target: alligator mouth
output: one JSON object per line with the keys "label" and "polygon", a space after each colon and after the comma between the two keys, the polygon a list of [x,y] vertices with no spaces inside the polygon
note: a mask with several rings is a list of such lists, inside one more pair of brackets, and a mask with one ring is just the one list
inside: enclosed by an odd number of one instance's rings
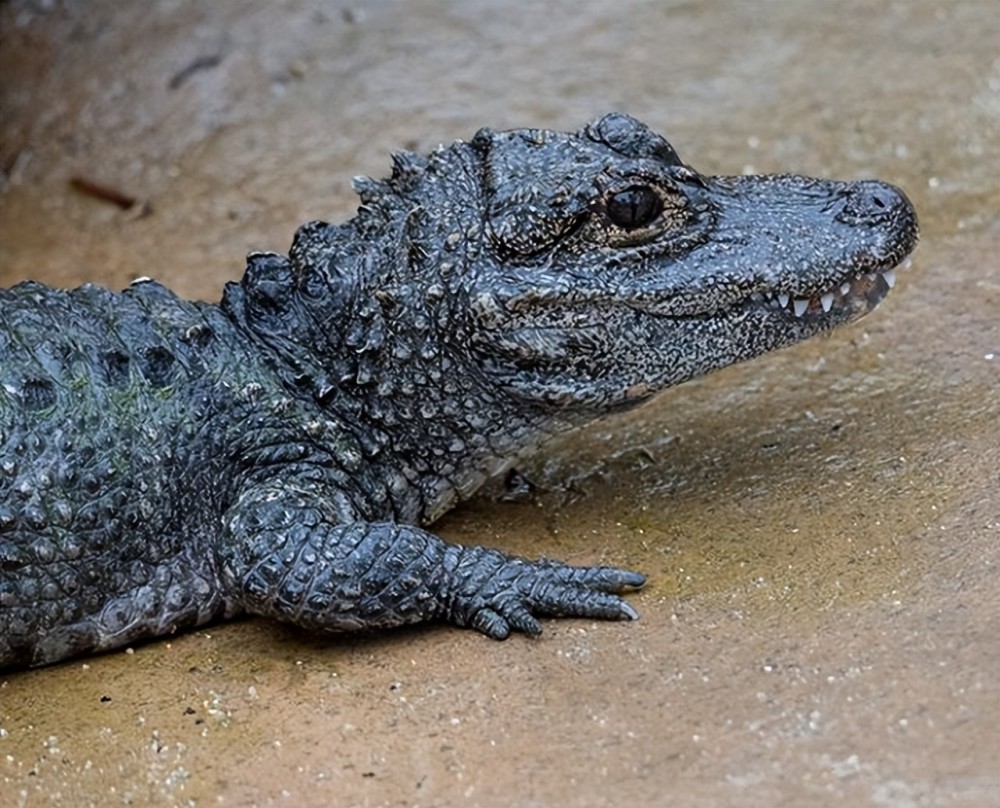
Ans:
{"label": "alligator mouth", "polygon": [[[864,274],[844,282],[817,295],[808,297],[795,297],[786,293],[766,292],[754,292],[749,299],[750,303],[776,311],[784,311],[797,318],[803,319],[829,313],[834,310],[852,309],[857,310],[860,304],[861,312],[869,311],[879,304],[894,286],[896,281],[896,267]],[[911,259],[907,259],[901,266],[905,269],[911,265]]]}
{"label": "alligator mouth", "polygon": [[504,321],[498,325],[508,342],[519,345],[542,334],[549,340],[555,335],[601,333],[607,330],[609,313],[622,308],[630,309],[636,313],[674,321],[705,320],[747,311],[770,312],[805,322],[821,323],[828,318],[832,325],[854,320],[875,308],[896,284],[896,269],[910,267],[911,259],[907,258],[904,263],[882,269],[872,269],[811,296],[799,296],[773,291],[756,291],[721,308],[705,310],[698,302],[679,311],[676,299],[662,299],[651,295],[632,299],[616,297],[610,299],[605,289],[592,294],[580,293],[569,307],[560,296],[540,300],[537,296],[527,295],[506,302],[503,313],[531,311],[531,321],[511,326]]}

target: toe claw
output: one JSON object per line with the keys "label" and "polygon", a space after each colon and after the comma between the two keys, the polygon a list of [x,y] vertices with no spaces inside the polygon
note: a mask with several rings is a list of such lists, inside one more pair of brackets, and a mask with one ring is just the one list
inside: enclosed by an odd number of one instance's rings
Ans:
{"label": "toe claw", "polygon": [[640,573],[629,570],[622,570],[622,583],[624,587],[635,589],[639,589],[645,584],[647,579],[646,576]]}

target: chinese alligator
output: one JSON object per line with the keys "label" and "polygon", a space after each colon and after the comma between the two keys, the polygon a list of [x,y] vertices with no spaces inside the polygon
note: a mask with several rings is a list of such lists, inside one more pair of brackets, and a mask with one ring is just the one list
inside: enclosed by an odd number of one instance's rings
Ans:
{"label": "chinese alligator", "polygon": [[708,177],[686,166],[666,140],[629,116],[613,113],[576,133],[487,130],[428,155],[396,154],[390,179],[354,181],[361,201],[356,217],[341,226],[312,221],[298,229],[288,254],[251,253],[241,282],[227,284],[219,304],[184,301],[153,280],[138,280],[120,294],[89,284],[67,292],[24,281],[0,295],[0,669],[34,666],[185,629],[238,613],[264,615],[314,630],[343,632],[443,619],[502,640],[512,631],[539,634],[542,614],[634,619],[636,612],[619,595],[644,584],[644,576],[622,569],[527,560],[482,547],[447,544],[424,527],[551,435],[638,404],[672,385],[858,319],[879,304],[918,237],[915,213],[902,191],[878,181],[839,182],[791,176]]}

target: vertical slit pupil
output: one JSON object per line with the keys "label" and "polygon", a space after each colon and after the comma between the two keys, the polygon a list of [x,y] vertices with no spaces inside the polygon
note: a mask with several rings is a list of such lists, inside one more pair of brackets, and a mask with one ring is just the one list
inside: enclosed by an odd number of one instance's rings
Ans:
{"label": "vertical slit pupil", "polygon": [[662,203],[658,194],[649,187],[641,186],[636,186],[614,194],[609,199],[607,205],[608,216],[615,225],[627,229],[632,229],[649,225],[662,212]]}

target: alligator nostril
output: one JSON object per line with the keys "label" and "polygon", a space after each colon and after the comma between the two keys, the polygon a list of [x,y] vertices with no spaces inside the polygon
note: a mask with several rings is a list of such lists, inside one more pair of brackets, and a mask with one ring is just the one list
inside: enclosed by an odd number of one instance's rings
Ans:
{"label": "alligator nostril", "polygon": [[866,221],[870,219],[881,220],[886,217],[902,211],[907,205],[902,196],[895,188],[879,181],[869,180],[851,184],[847,190],[841,215],[852,221]]}

